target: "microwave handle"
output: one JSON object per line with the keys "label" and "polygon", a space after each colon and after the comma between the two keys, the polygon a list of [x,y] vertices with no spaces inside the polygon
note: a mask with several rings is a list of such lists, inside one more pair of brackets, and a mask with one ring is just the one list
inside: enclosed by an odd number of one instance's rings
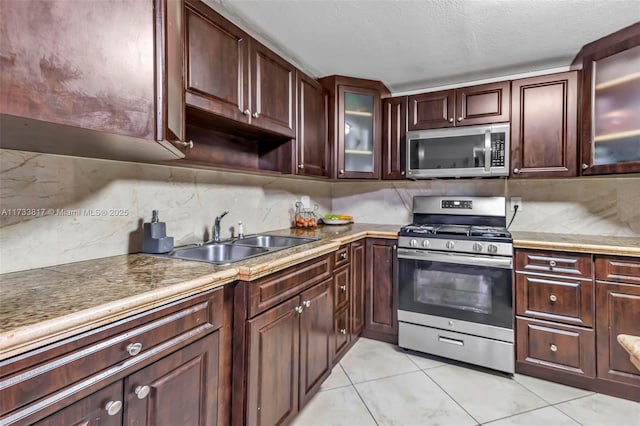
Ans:
{"label": "microwave handle", "polygon": [[487,173],[491,171],[491,156],[492,152],[491,147],[491,129],[487,129],[486,131],[485,129],[485,141],[484,139],[485,145],[484,152],[485,156],[484,169]]}

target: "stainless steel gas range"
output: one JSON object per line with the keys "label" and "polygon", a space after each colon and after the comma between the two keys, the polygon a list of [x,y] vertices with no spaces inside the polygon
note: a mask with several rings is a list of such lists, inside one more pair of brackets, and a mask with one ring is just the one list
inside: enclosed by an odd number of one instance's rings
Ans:
{"label": "stainless steel gas range", "polygon": [[514,373],[514,346],[512,284],[512,238],[506,227],[505,197],[451,197],[415,196],[413,208],[413,223],[402,228],[399,234],[397,255],[398,269],[398,295],[399,346],[406,348],[474,364],[509,373]]}

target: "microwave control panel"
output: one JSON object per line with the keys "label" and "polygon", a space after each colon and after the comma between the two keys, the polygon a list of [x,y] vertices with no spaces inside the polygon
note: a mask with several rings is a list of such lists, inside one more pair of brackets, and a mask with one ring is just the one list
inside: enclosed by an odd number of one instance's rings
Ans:
{"label": "microwave control panel", "polygon": [[505,166],[505,140],[492,139],[491,144],[491,166]]}

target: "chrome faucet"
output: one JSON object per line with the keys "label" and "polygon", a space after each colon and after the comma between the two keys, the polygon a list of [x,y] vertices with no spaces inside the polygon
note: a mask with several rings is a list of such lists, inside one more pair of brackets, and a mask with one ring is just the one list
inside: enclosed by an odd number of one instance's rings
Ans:
{"label": "chrome faucet", "polygon": [[221,214],[221,215],[216,217],[214,222],[213,233],[213,242],[219,242],[220,240],[220,223],[222,218],[230,212],[226,211]]}

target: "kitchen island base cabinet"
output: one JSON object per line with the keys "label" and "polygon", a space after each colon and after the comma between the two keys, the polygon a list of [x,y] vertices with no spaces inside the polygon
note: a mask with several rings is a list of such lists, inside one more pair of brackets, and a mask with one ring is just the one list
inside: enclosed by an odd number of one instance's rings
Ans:
{"label": "kitchen island base cabinet", "polygon": [[395,265],[395,253],[397,241],[384,239],[367,239],[366,246],[366,257],[367,261],[366,270],[365,313],[365,322],[362,336],[395,344],[398,342],[397,303],[396,291],[394,285]]}

